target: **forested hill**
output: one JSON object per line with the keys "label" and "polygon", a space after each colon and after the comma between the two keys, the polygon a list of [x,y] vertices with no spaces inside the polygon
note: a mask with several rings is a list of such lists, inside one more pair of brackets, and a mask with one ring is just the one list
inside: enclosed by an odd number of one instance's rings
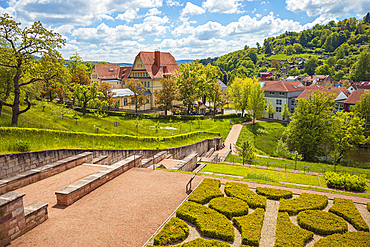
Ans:
{"label": "forested hill", "polygon": [[[366,14],[363,19],[349,18],[337,22],[331,21],[325,25],[316,25],[310,29],[304,30],[300,32],[286,32],[278,36],[265,39],[262,47],[257,41],[256,48],[250,48],[247,46],[242,50],[232,52],[220,57],[195,60],[205,65],[209,63],[218,66],[227,72],[229,82],[236,77],[246,77],[259,76],[259,72],[273,71],[277,76],[294,75],[330,74],[335,80],[348,79],[352,79],[356,81],[365,80],[370,80],[370,13]],[[294,57],[302,57],[306,59],[304,64],[292,59]],[[356,61],[362,58],[364,61],[361,66]],[[284,73],[289,70],[288,74]]]}

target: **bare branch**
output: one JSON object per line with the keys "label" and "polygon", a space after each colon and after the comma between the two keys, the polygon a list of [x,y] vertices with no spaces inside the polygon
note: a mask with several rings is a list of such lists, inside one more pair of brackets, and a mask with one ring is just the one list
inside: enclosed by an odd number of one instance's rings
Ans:
{"label": "bare branch", "polygon": [[31,104],[29,100],[28,101],[28,96],[27,94],[25,100],[27,103],[27,107],[23,110],[18,113],[20,114],[25,113],[27,111],[31,108]]}
{"label": "bare branch", "polygon": [[0,103],[3,105],[11,107],[14,105],[9,103],[8,103],[0,99]]}

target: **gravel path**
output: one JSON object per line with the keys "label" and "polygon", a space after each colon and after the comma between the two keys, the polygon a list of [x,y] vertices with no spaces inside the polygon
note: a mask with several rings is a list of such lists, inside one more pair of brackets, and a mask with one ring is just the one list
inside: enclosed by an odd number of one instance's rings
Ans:
{"label": "gravel path", "polygon": [[277,221],[277,214],[279,206],[279,201],[267,200],[266,211],[264,217],[263,225],[261,234],[260,247],[268,247],[273,246],[270,244],[275,242],[276,225]]}

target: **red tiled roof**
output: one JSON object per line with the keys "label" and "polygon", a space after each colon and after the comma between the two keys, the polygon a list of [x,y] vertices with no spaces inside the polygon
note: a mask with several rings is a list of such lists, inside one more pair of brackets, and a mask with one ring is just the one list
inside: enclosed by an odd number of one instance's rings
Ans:
{"label": "red tiled roof", "polygon": [[140,52],[136,57],[140,57],[147,71],[152,79],[160,79],[165,78],[165,75],[174,75],[176,70],[180,70],[179,69],[178,65],[175,59],[170,53],[166,52],[160,52],[159,55],[160,60],[159,65],[155,59],[155,52]]}
{"label": "red tiled roof", "polygon": [[94,64],[93,69],[94,67],[98,75],[98,78],[103,79],[118,79],[120,74],[120,66],[116,64],[98,64],[100,65],[95,65]]}
{"label": "red tiled roof", "polygon": [[120,67],[120,71],[119,76],[120,79],[127,79],[128,76],[130,72],[132,67]]}
{"label": "red tiled roof", "polygon": [[282,92],[299,91],[304,90],[300,88],[302,87],[298,87],[290,82],[283,81],[279,80],[280,81],[270,81],[268,84],[267,82],[263,88],[264,91],[269,91]]}
{"label": "red tiled roof", "polygon": [[329,96],[334,94],[335,95],[334,99],[335,98],[343,91],[341,88],[335,88],[327,89],[320,87],[318,87],[314,86],[313,88],[307,87],[303,87],[306,88],[297,98],[298,99],[299,99],[303,98],[308,99],[308,95],[313,92],[324,92],[326,96]]}
{"label": "red tiled roof", "polygon": [[366,92],[370,92],[370,90],[366,90],[362,89],[363,90],[359,89],[361,90],[354,91],[350,94],[348,98],[343,102],[346,104],[356,104],[359,100],[360,102],[361,96],[362,94]]}
{"label": "red tiled roof", "polygon": [[303,81],[306,82],[312,82],[317,78],[319,78],[319,80],[323,80],[329,76],[330,75],[312,75],[314,76],[310,76],[304,79]]}

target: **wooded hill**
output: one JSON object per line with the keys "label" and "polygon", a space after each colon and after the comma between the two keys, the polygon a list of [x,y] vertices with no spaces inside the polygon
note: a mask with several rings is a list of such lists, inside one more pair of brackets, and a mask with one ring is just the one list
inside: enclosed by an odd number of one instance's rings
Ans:
{"label": "wooded hill", "polygon": [[[277,76],[325,74],[330,74],[334,79],[338,81],[342,79],[351,79],[355,81],[370,80],[370,13],[367,13],[362,20],[354,18],[345,19],[337,22],[331,21],[325,25],[321,25],[317,24],[310,29],[304,30],[300,32],[286,32],[278,36],[265,39],[262,47],[257,41],[256,48],[251,48],[247,46],[242,50],[232,52],[219,57],[195,60],[205,65],[209,63],[218,66],[226,72],[228,76],[228,81],[232,81],[236,77],[259,77],[260,72],[272,71]],[[294,58],[302,57],[306,59],[304,64]],[[361,59],[361,63],[355,63]]]}

